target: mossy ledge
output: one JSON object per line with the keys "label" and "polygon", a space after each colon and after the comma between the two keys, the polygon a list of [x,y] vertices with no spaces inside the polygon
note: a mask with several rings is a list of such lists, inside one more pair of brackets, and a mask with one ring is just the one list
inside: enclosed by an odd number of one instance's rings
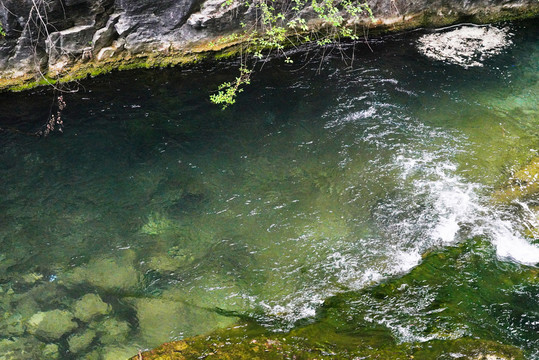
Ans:
{"label": "mossy ledge", "polygon": [[420,344],[414,345],[405,344],[401,345],[388,344],[374,349],[368,344],[361,348],[354,349],[350,346],[344,349],[333,343],[320,342],[293,336],[281,337],[277,335],[269,337],[260,336],[248,337],[237,337],[223,334],[206,337],[198,337],[181,341],[166,343],[156,349],[134,356],[129,360],[169,360],[206,359],[232,360],[279,359],[361,359],[367,358],[374,359],[401,360],[408,359],[431,360],[450,353],[462,354],[462,358],[473,360],[522,360],[526,358],[518,348],[489,341],[470,339],[461,339],[445,341],[435,340]]}
{"label": "mossy ledge", "polygon": [[[116,71],[146,68],[159,68],[192,64],[204,59],[216,61],[237,56],[244,48],[245,38],[239,29],[236,36],[230,36],[231,32],[211,39],[188,44],[183,48],[169,47],[133,54],[126,50],[116,53],[111,57],[99,60],[95,57],[86,58],[80,57],[70,59],[69,63],[60,69],[36,74],[28,74],[13,76],[4,76],[0,78],[0,91],[23,91],[38,87],[71,82]],[[357,23],[349,24],[350,27],[364,26],[370,37],[380,36],[420,28],[436,28],[465,22],[470,23],[482,24],[539,17],[539,1],[530,5],[518,5],[512,4],[479,8],[467,13],[455,11],[449,8],[445,8],[434,10],[427,10],[415,13],[392,17],[380,17],[373,21],[366,18]],[[325,33],[325,24],[315,19],[309,22],[311,32],[320,32]]]}
{"label": "mossy ledge", "polygon": [[[459,354],[460,359],[509,360],[525,359],[530,343],[515,343],[503,334],[507,325],[498,324],[495,319],[489,316],[488,309],[495,305],[509,314],[517,308],[505,307],[516,289],[534,288],[538,285],[537,269],[516,264],[500,266],[495,253],[495,248],[487,241],[474,238],[456,246],[426,254],[422,263],[407,274],[363,290],[346,292],[327,299],[311,323],[297,325],[291,332],[279,333],[271,332],[248,319],[231,327],[225,328],[212,333],[164,344],[157,348],[134,356],[130,360],[243,359],[384,359],[390,360],[409,359],[452,359],[451,354]],[[389,327],[370,320],[369,304],[376,303],[376,308],[385,308],[389,317],[395,306],[404,306],[410,302],[418,304],[423,300],[426,283],[432,290],[433,302],[423,307],[419,306],[414,312],[414,316],[399,323],[407,327],[422,340],[398,341]],[[468,277],[471,272],[481,272],[476,281],[469,281]],[[493,339],[506,338],[507,344],[498,342]],[[477,317],[471,320],[466,314],[476,313]],[[528,335],[534,334],[532,327]]]}

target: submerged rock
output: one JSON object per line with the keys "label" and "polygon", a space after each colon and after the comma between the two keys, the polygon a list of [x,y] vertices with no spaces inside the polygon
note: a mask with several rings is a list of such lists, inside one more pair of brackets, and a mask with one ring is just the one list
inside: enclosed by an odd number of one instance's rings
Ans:
{"label": "submerged rock", "polygon": [[39,281],[43,279],[43,275],[42,274],[34,273],[27,273],[21,277],[21,282],[28,285],[32,285]]}
{"label": "submerged rock", "polygon": [[137,314],[140,334],[146,344],[155,346],[169,339],[180,337],[206,333],[217,328],[231,324],[237,319],[221,316],[214,312],[185,304],[180,302],[160,299],[148,298],[143,299],[135,299],[134,304]]}
{"label": "submerged rock", "polygon": [[82,351],[87,349],[92,343],[96,336],[96,331],[89,329],[82,333],[73,335],[68,339],[69,351],[74,354],[80,353]]}
{"label": "submerged rock", "polygon": [[50,311],[37,313],[30,318],[27,324],[28,332],[38,337],[50,340],[57,340],[66,334],[78,327],[77,322],[73,321],[74,317],[69,311],[61,310],[54,310]]}
{"label": "submerged rock", "polygon": [[188,263],[184,260],[180,258],[180,259],[173,257],[167,254],[157,254],[149,259],[147,263],[148,268],[155,271],[160,272],[171,272],[175,271]]}
{"label": "submerged rock", "polygon": [[14,314],[20,314],[22,319],[25,321],[27,320],[36,313],[40,311],[40,307],[34,298],[29,296],[25,296],[17,300],[14,310]]}
{"label": "submerged rock", "polygon": [[[523,227],[523,235],[535,242],[539,241],[539,208],[538,204],[539,196],[539,157],[534,157],[526,166],[515,172],[505,184],[493,194],[492,198],[496,202],[507,205],[515,206],[522,215],[521,223]],[[538,250],[531,248],[532,254]]]}
{"label": "submerged rock", "polygon": [[[199,336],[169,343],[143,354],[145,360],[195,359],[202,356],[206,359],[285,359],[289,358],[314,359],[406,359],[425,360],[438,359],[525,360],[525,352],[536,348],[536,330],[532,322],[521,322],[524,314],[533,317],[536,303],[535,297],[538,282],[537,269],[508,264],[500,267],[492,244],[471,240],[458,246],[426,255],[421,264],[405,275],[362,290],[343,293],[327,299],[311,323],[297,326],[288,333],[273,333],[251,321],[216,331],[209,335]],[[484,332],[486,328],[492,333],[505,333],[511,330],[512,337],[506,340],[508,345],[489,340],[491,335]],[[506,314],[503,322],[492,316],[493,312]],[[518,305],[511,305],[512,297],[519,297]],[[470,318],[465,314],[477,314],[477,318]]]}
{"label": "submerged rock", "polygon": [[102,360],[101,356],[98,350],[96,349],[86,354],[81,358],[84,360]]}
{"label": "submerged rock", "polygon": [[55,360],[60,358],[60,354],[59,347],[57,344],[47,344],[44,348],[42,353],[44,359],[48,359]]}
{"label": "submerged rock", "polygon": [[148,216],[148,220],[146,224],[141,228],[141,233],[151,235],[159,235],[165,233],[170,230],[175,228],[175,224],[169,219],[163,215],[159,213],[153,213]]}
{"label": "submerged rock", "polygon": [[[314,338],[301,337],[290,334],[271,335],[249,334],[245,331],[229,329],[213,336],[198,337],[167,343],[153,350],[142,353],[142,358],[146,360],[182,360],[202,358],[210,360],[215,359],[245,360],[260,359],[303,359],[307,360],[324,359],[344,360],[355,359],[421,360],[444,359],[495,360],[525,360],[519,349],[489,341],[470,339],[455,340],[442,343],[435,341],[429,341],[423,344],[411,347],[403,344],[396,344],[373,331],[372,337],[359,341],[348,335],[340,334],[340,337],[347,337],[348,345],[334,337],[330,340],[325,337],[337,335],[321,331],[309,334]],[[130,360],[137,360],[141,358],[137,355],[130,358]],[[380,342],[373,342],[373,337]]]}
{"label": "submerged rock", "polygon": [[103,344],[121,343],[125,342],[129,335],[131,329],[129,323],[124,321],[120,321],[114,318],[110,318],[96,324],[92,324],[92,329],[96,331],[99,337],[99,341]]}
{"label": "submerged rock", "polygon": [[89,322],[92,318],[107,314],[111,311],[111,307],[108,303],[103,302],[100,296],[96,294],[86,294],[78,301],[73,305],[73,310],[75,317],[85,322]]}
{"label": "submerged rock", "polygon": [[59,358],[59,349],[57,344],[46,344],[39,342],[32,336],[27,336],[25,337],[15,337],[8,339],[0,339],[0,360],[24,360],[47,359],[55,360]]}
{"label": "submerged rock", "polygon": [[88,264],[78,267],[71,272],[64,275],[61,280],[67,285],[86,283],[108,292],[125,292],[134,291],[139,285],[139,274],[133,264],[134,258],[134,254],[131,252],[120,257],[116,257],[92,259]]}
{"label": "submerged rock", "polygon": [[133,355],[138,353],[139,348],[135,346],[127,346],[112,346],[106,347],[100,352],[102,353],[101,360],[113,360],[126,359]]}
{"label": "submerged rock", "polygon": [[11,339],[4,339],[0,340],[0,354],[2,354],[0,358],[0,359],[5,360],[13,360],[17,359],[16,357],[16,353],[20,353],[22,344],[20,344],[16,341]]}
{"label": "submerged rock", "polygon": [[19,336],[25,333],[25,326],[23,320],[22,315],[17,313],[15,314],[9,315],[9,313],[5,313],[3,318],[0,317],[0,335],[15,336]]}
{"label": "submerged rock", "polygon": [[539,157],[535,157],[528,165],[517,171],[513,174],[505,186],[495,192],[494,199],[499,202],[505,203],[509,203],[516,200],[523,200],[529,197],[536,196],[539,192]]}

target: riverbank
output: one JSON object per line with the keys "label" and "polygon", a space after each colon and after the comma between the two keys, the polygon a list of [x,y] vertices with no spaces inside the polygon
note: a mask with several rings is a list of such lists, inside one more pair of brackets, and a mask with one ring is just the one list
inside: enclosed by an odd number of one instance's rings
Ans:
{"label": "riverbank", "polygon": [[[248,7],[238,4],[223,7],[218,1],[207,1],[198,9],[175,14],[166,1],[158,2],[148,8],[117,4],[112,0],[84,0],[87,10],[77,2],[71,7],[78,10],[69,11],[69,7],[60,15],[54,4],[44,10],[50,18],[50,25],[59,31],[44,34],[41,28],[33,29],[28,25],[37,10],[32,6],[12,5],[10,0],[5,2],[0,12],[6,35],[1,41],[0,54],[0,91],[20,91],[53,84],[67,83],[116,71],[143,68],[158,68],[191,64],[204,60],[217,61],[255,50],[248,48],[248,37],[244,28],[249,25],[256,27],[257,19],[253,14],[254,5]],[[535,17],[539,14],[539,2],[530,0],[505,2],[503,5],[477,0],[477,1],[444,3],[421,1],[410,4],[405,1],[391,1],[390,5],[380,1],[369,2],[374,18],[366,16],[345,21],[344,25],[366,40],[387,34],[420,28],[436,28],[464,22],[482,24]],[[306,22],[300,33],[314,39],[318,33],[327,31],[328,23],[315,15],[311,9],[305,8],[301,15]],[[157,12],[168,12],[182,20],[173,21],[154,17]],[[301,36],[292,42],[286,41],[283,46],[305,41],[306,37]],[[177,21],[183,24],[178,30]],[[150,23],[156,28],[148,29]]]}

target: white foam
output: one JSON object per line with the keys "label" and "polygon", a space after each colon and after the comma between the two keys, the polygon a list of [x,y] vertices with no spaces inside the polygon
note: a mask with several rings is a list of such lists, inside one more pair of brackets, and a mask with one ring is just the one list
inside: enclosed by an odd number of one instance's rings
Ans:
{"label": "white foam", "polygon": [[425,35],[418,39],[418,50],[430,58],[456,64],[466,68],[471,67],[483,66],[483,61],[488,58],[501,53],[504,48],[508,47],[511,43],[507,29],[501,29],[491,26],[477,26],[467,25],[448,31]]}
{"label": "white foam", "polygon": [[532,266],[539,264],[539,247],[536,246],[530,243],[514,230],[514,226],[510,221],[497,218],[495,218],[485,224],[485,232],[489,232],[493,243],[496,247],[497,255],[500,258]]}
{"label": "white foam", "polygon": [[[458,174],[459,169],[453,160],[460,147],[456,145],[437,150],[400,147],[387,169],[391,173],[398,175],[396,189],[378,202],[372,214],[378,231],[365,238],[322,241],[309,232],[300,235],[301,243],[315,248],[314,256],[302,283],[296,283],[297,288],[283,296],[268,297],[258,302],[268,316],[267,320],[287,329],[300,319],[314,316],[321,304],[329,297],[346,290],[358,290],[374,284],[388,277],[405,273],[420,264],[422,254],[429,249],[456,243],[477,236],[491,241],[500,259],[534,266],[539,262],[539,248],[526,240],[521,233],[521,221],[495,207],[488,197],[489,191],[480,184],[467,181]],[[455,144],[462,143],[463,138],[453,138],[445,132],[423,126],[416,131],[417,137],[441,138]],[[387,322],[387,326],[393,329],[400,338],[413,338],[417,341],[426,341],[417,333],[406,333],[407,328],[398,328],[397,323]],[[293,267],[275,270],[281,273],[296,274],[302,269]],[[384,129],[378,129],[377,135],[384,134]],[[366,141],[373,142],[372,138],[362,137]],[[527,206],[521,205],[528,212],[532,212]],[[374,162],[373,167],[380,166]]]}
{"label": "white foam", "polygon": [[420,156],[408,154],[408,156],[402,155],[396,156],[396,163],[400,164],[404,178],[411,176],[420,170],[424,175],[414,182],[417,195],[427,194],[431,207],[422,218],[424,224],[413,224],[418,227],[423,226],[428,229],[426,233],[431,239],[426,239],[425,244],[432,246],[438,244],[446,245],[475,236],[482,236],[490,240],[496,248],[497,256],[501,259],[533,266],[539,264],[539,247],[526,240],[522,235],[521,224],[528,223],[533,227],[537,227],[539,221],[537,216],[525,203],[517,202],[522,208],[524,218],[520,217],[515,220],[514,215],[502,212],[508,210],[496,209],[490,204],[488,199],[481,195],[483,187],[479,184],[466,182],[456,174],[456,166],[450,162],[444,161],[430,152]]}

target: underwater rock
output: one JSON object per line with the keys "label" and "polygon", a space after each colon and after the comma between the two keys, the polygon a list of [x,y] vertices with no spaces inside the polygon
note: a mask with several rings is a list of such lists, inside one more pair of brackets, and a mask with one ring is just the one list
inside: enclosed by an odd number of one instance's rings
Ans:
{"label": "underwater rock", "polygon": [[55,359],[58,358],[53,356],[49,357],[43,357],[42,349],[44,344],[39,342],[33,337],[12,337],[14,338],[0,340],[0,360],[22,360],[47,359]]}
{"label": "underwater rock", "polygon": [[237,319],[221,316],[214,312],[185,304],[180,302],[160,299],[148,298],[143,299],[134,299],[133,301],[137,314],[140,334],[146,344],[150,346],[156,346],[168,339],[206,333],[217,328],[232,324]]}
{"label": "underwater rock", "polygon": [[61,279],[66,285],[86,283],[108,292],[127,292],[135,290],[139,284],[139,274],[133,265],[134,258],[134,254],[129,253],[121,257],[116,257],[93,259],[87,264],[73,270],[73,272],[65,274]]}
{"label": "underwater rock", "polygon": [[253,306],[252,300],[246,296],[242,296],[245,289],[232,278],[224,275],[216,274],[206,275],[202,278],[196,279],[191,283],[188,292],[185,288],[171,287],[163,291],[160,298],[170,301],[179,302],[189,304],[194,304],[198,307],[210,309],[218,308],[230,312],[241,312]]}
{"label": "underwater rock", "polygon": [[[274,333],[252,322],[242,323],[204,335],[168,343],[142,355],[145,360],[195,359],[202,356],[206,359],[284,359],[294,357],[304,359],[350,359],[354,358],[404,360],[460,359],[493,360],[525,360],[526,351],[536,350],[536,327],[532,321],[518,322],[534,317],[536,305],[535,296],[539,277],[537,269],[505,264],[500,266],[495,249],[488,241],[471,240],[454,247],[426,254],[422,263],[406,274],[358,291],[345,292],[327,299],[319,310],[314,321],[298,325],[288,333]],[[490,336],[484,331],[503,332],[509,329],[514,336],[507,344],[489,340]],[[503,323],[491,316],[493,311],[505,314],[506,318]],[[518,305],[509,305],[515,295],[518,299]],[[478,314],[474,319],[465,314]]]}
{"label": "underwater rock", "polygon": [[139,349],[135,346],[110,346],[103,349],[101,360],[112,360],[127,359],[135,354],[137,354]]}
{"label": "underwater rock", "polygon": [[75,317],[85,322],[89,322],[92,318],[107,314],[111,311],[111,306],[103,301],[99,295],[95,294],[86,294],[78,301],[73,305],[73,310]]}
{"label": "underwater rock", "polygon": [[79,353],[89,347],[96,336],[96,332],[90,329],[80,334],[73,335],[68,339],[69,351],[75,354]]}
{"label": "underwater rock", "polygon": [[[519,212],[522,216],[520,223],[522,223],[523,235],[535,242],[539,241],[539,206],[537,206],[539,198],[539,157],[535,157],[525,166],[521,169],[515,172],[505,184],[492,195],[492,201],[505,205],[517,206]],[[529,254],[529,250],[525,253]]]}
{"label": "underwater rock", "polygon": [[33,315],[28,321],[27,325],[29,333],[41,338],[48,340],[56,340],[75,329],[78,325],[73,320],[73,315],[68,311],[56,309],[58,310],[54,310],[45,312],[39,312]]}
{"label": "underwater rock", "polygon": [[99,354],[98,350],[94,350],[86,354],[82,357],[82,359],[87,360],[102,360],[100,353]]}
{"label": "underwater rock", "polygon": [[504,203],[509,203],[515,200],[521,200],[539,194],[539,157],[535,157],[528,165],[513,174],[506,185],[495,193],[493,197],[496,201]]}
{"label": "underwater rock", "polygon": [[4,339],[0,340],[0,354],[2,354],[0,358],[0,359],[5,360],[3,359],[7,360],[16,359],[14,353],[19,350],[17,342],[15,340],[7,339]]}
{"label": "underwater rock", "polygon": [[148,220],[146,224],[140,229],[141,233],[149,235],[157,235],[162,234],[174,228],[175,224],[171,220],[167,218],[163,215],[159,213],[153,213],[148,216]]}
{"label": "underwater rock", "polygon": [[60,357],[59,346],[56,344],[47,344],[44,348],[42,353],[43,355],[43,359],[49,359],[54,360],[59,358]]}
{"label": "underwater rock", "polygon": [[[364,328],[369,334],[353,333],[343,333],[330,322],[313,324],[285,334],[273,334],[263,328],[245,324],[239,324],[232,328],[220,330],[208,336],[199,336],[183,340],[166,343],[155,349],[142,353],[142,358],[146,360],[182,360],[202,358],[207,359],[232,359],[236,360],[267,359],[301,359],[310,360],[330,358],[337,360],[360,359],[422,360],[443,359],[496,360],[525,360],[522,351],[517,347],[497,343],[492,341],[467,338],[443,341],[436,340],[416,343],[412,345],[404,343],[397,343],[386,333],[375,328]],[[140,356],[136,355],[129,360],[139,360]]]}
{"label": "underwater rock", "polygon": [[188,322],[187,321],[182,304],[170,301],[155,299],[137,299],[135,303],[141,336],[148,345],[155,346],[175,336],[183,335]]}
{"label": "underwater rock", "polygon": [[426,56],[430,58],[462,66],[463,68],[482,66],[484,60],[500,53],[513,42],[509,39],[509,32],[505,29],[501,29],[491,26],[478,26],[466,25],[447,31],[425,35],[418,40],[418,50]]}
{"label": "underwater rock", "polygon": [[110,318],[96,324],[92,324],[91,328],[98,333],[99,339],[102,344],[123,343],[128,338],[130,330],[130,326],[128,322],[118,320],[114,318]]}
{"label": "underwater rock", "polygon": [[193,261],[194,261],[194,257],[192,255],[189,250],[186,249],[179,246],[173,246],[167,251],[168,255],[175,259],[181,263],[189,263]]}
{"label": "underwater rock", "polygon": [[0,318],[0,334],[7,336],[19,336],[25,333],[25,328],[24,323],[21,315],[17,313],[11,315],[6,318]]}
{"label": "underwater rock", "polygon": [[172,272],[180,268],[184,263],[180,260],[174,258],[166,254],[159,254],[154,256],[148,260],[147,265],[149,269],[154,270],[158,272]]}
{"label": "underwater rock", "polygon": [[[42,283],[37,283],[27,291],[23,293],[21,293],[18,302],[27,301],[27,306],[32,306],[33,301],[39,306],[49,309],[54,306],[59,307],[63,306],[63,302],[62,300],[66,295],[66,291],[55,282],[40,282]],[[32,314],[36,312],[34,311]]]}
{"label": "underwater rock", "polygon": [[33,273],[29,273],[27,274],[26,274],[21,277],[21,282],[28,285],[32,285],[39,281],[43,279],[43,275],[41,274]]}
{"label": "underwater rock", "polygon": [[21,315],[23,319],[29,319],[31,316],[40,311],[40,308],[37,302],[33,297],[29,296],[25,296],[17,300],[15,308],[15,312]]}

